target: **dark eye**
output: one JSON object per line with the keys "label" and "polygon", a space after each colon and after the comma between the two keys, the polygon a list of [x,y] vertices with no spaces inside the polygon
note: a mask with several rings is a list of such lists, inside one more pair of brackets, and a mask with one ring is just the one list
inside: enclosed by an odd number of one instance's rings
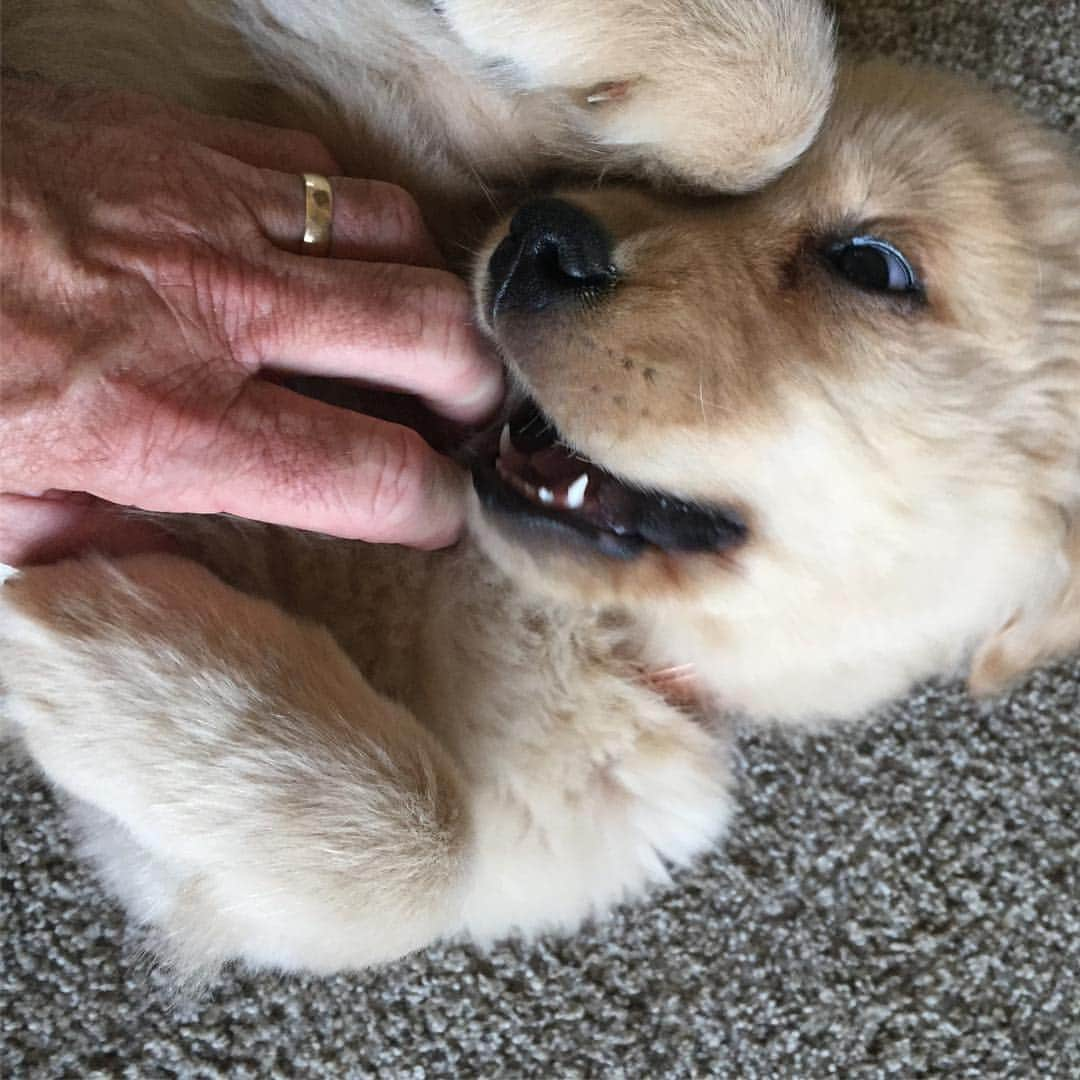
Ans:
{"label": "dark eye", "polygon": [[922,293],[922,286],[909,261],[897,248],[885,241],[872,237],[859,236],[837,242],[828,248],[827,256],[834,269],[853,284],[870,291],[909,294]]}

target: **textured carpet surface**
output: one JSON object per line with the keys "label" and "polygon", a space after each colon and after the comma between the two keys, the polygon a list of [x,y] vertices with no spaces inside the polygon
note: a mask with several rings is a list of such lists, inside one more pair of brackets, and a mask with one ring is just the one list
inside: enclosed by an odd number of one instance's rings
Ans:
{"label": "textured carpet surface", "polygon": [[[1075,1077],[1080,1075],[1080,808],[1080,662],[1044,670],[991,709],[978,709],[955,687],[925,689],[865,726],[817,737],[745,732],[737,746],[740,812],[724,847],[650,899],[571,939],[509,944],[487,955],[460,946],[434,949],[381,971],[328,979],[226,976],[200,1001],[173,1000],[162,977],[141,962],[138,934],[126,928],[85,869],[76,864],[55,799],[23,764],[4,764],[2,899],[6,924],[0,975],[1,1073],[8,1077],[482,1076],[605,1077]],[[848,48],[919,58],[978,75],[1016,94],[1027,108],[1061,129],[1080,134],[1080,7],[1075,3],[965,0],[844,1],[839,11]]]}

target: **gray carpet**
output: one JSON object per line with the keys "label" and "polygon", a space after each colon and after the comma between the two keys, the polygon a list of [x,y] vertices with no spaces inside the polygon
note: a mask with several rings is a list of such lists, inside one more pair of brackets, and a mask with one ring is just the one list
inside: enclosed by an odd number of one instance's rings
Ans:
{"label": "gray carpet", "polygon": [[[488,955],[457,947],[434,949],[384,970],[330,979],[227,976],[201,1001],[173,1001],[163,978],[143,963],[137,939],[72,855],[53,797],[28,769],[12,761],[5,766],[3,806],[5,942],[0,977],[3,1075],[10,1077],[454,1076],[823,1078],[828,1077],[1080,1077],[1080,819],[1080,662],[1044,670],[991,710],[978,709],[955,687],[925,689],[868,725],[821,738],[745,732],[738,744],[739,814],[727,844],[670,888],[571,939],[507,945]],[[1080,6],[1072,2],[844,1],[841,14],[849,47],[923,58],[988,77],[1056,126],[1080,135]]]}

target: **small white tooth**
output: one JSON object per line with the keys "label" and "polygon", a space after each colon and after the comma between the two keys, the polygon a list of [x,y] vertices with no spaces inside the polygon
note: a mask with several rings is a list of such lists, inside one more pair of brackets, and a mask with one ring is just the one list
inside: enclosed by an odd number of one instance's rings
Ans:
{"label": "small white tooth", "polygon": [[582,473],[567,490],[566,497],[566,504],[569,509],[575,510],[581,508],[584,502],[585,495],[589,480],[588,473]]}
{"label": "small white tooth", "polygon": [[499,454],[502,455],[507,453],[512,447],[509,423],[506,423],[501,431],[499,443]]}
{"label": "small white tooth", "polygon": [[537,494],[541,502],[545,504],[550,504],[554,502],[554,493],[549,489],[545,487],[541,487],[537,489]]}

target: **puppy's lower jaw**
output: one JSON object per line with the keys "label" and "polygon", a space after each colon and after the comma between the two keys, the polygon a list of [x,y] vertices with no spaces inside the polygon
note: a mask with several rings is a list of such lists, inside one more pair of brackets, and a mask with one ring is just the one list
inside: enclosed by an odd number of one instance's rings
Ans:
{"label": "puppy's lower jaw", "polygon": [[676,556],[680,553],[727,552],[745,543],[749,530],[736,508],[702,505],[665,492],[635,487],[567,445],[553,423],[532,399],[524,399],[509,410],[509,419],[475,446],[470,455],[476,490],[485,509],[500,526],[522,544],[560,547],[611,559],[630,560],[650,550]]}

